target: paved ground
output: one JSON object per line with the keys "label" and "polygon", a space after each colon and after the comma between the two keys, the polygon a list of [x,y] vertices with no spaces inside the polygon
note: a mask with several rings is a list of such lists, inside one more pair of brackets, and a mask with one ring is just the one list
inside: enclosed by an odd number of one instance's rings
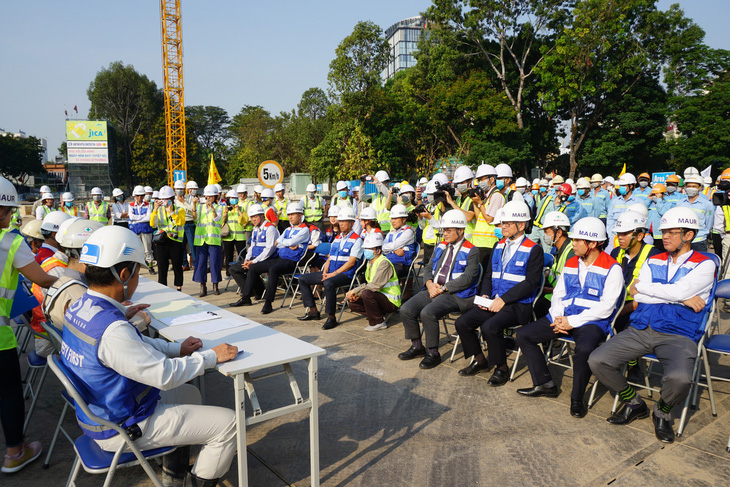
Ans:
{"label": "paved ground", "polygon": [[[321,484],[327,486],[363,485],[438,486],[609,485],[613,486],[660,485],[717,486],[730,484],[730,454],[725,451],[730,430],[730,386],[717,384],[718,417],[711,416],[707,391],[703,393],[698,410],[692,414],[684,436],[668,447],[655,440],[651,419],[638,421],[625,428],[606,424],[613,398],[599,386],[600,400],[584,419],[574,419],[568,414],[571,372],[555,367],[551,369],[563,392],[557,399],[520,397],[514,390],[532,385],[523,362],[515,382],[496,389],[487,386],[488,374],[469,378],[458,377],[457,370],[467,365],[458,351],[457,360],[428,371],[418,369],[418,361],[402,362],[395,356],[409,346],[396,315],[387,330],[371,333],[363,331],[365,320],[346,311],[343,324],[331,331],[320,330],[321,323],[296,321],[303,311],[299,300],[291,311],[285,308],[263,317],[259,312],[261,305],[237,308],[236,312],[326,349],[327,355],[319,359]],[[309,485],[308,420],[304,413],[253,426],[248,432],[250,486]],[[0,476],[0,486],[63,486],[75,454],[68,442],[60,439],[49,470],[41,469],[41,460],[14,476]],[[28,435],[48,445],[61,409],[58,381],[49,377]],[[283,404],[290,389],[282,376],[257,383],[257,391],[264,409]],[[208,403],[233,407],[233,392],[229,380],[214,372],[206,374]],[[120,470],[113,485],[151,486],[140,468]],[[236,299],[233,281],[227,292],[204,299],[221,307]],[[82,472],[79,486],[100,485],[102,479]],[[304,394],[307,386],[304,364],[294,367]],[[221,484],[236,485],[236,462]],[[717,373],[730,378],[730,362],[724,361],[717,369]],[[187,283],[184,292],[197,293],[197,284]],[[75,434],[79,431],[70,417],[65,423]],[[443,339],[442,354],[450,353],[452,346]],[[722,329],[728,331],[723,314]]]}

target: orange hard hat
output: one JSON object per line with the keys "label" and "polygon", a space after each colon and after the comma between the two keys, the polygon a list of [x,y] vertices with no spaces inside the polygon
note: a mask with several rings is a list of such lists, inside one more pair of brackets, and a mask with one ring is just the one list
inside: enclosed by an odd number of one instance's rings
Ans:
{"label": "orange hard hat", "polygon": [[660,183],[656,183],[652,188],[651,194],[667,193],[667,189],[665,185]]}
{"label": "orange hard hat", "polygon": [[649,174],[645,172],[640,174],[637,179],[641,179],[644,178],[648,180],[651,180],[651,178]]}
{"label": "orange hard hat", "polygon": [[531,189],[534,190],[539,190],[539,184],[537,183],[533,183]]}
{"label": "orange hard hat", "polygon": [[680,182],[680,177],[675,174],[671,175],[669,175],[666,180],[666,183],[672,183],[679,184]]}
{"label": "orange hard hat", "polygon": [[723,171],[720,177],[720,179],[725,180],[730,180],[730,168],[728,168]]}

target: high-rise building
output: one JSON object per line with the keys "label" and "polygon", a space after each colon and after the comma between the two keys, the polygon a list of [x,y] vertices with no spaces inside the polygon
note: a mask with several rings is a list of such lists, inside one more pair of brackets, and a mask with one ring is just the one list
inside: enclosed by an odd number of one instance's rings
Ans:
{"label": "high-rise building", "polygon": [[388,66],[383,72],[383,78],[387,80],[392,77],[400,70],[415,66],[416,60],[413,54],[417,49],[417,45],[426,24],[426,19],[421,16],[416,16],[399,21],[388,28],[385,32],[386,37],[391,47],[391,51],[392,59]]}

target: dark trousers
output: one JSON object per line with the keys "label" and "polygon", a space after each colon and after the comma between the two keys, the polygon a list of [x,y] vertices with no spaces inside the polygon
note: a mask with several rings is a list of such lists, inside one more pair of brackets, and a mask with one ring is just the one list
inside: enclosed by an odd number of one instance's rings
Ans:
{"label": "dark trousers", "polygon": [[167,277],[170,264],[172,264],[172,268],[174,273],[174,286],[179,287],[183,286],[183,270],[182,270],[184,255],[184,247],[182,242],[177,242],[169,239],[166,243],[155,245],[155,256],[158,266],[158,283],[167,286]]}
{"label": "dark trousers", "polygon": [[[231,240],[229,241],[222,241],[223,267],[225,269],[227,276],[229,273],[229,267],[231,263],[236,261],[238,256],[245,246],[245,241],[241,240]],[[235,255],[233,254],[235,249]]]}
{"label": "dark trousers", "polygon": [[397,263],[399,264],[393,264],[396,274],[399,279],[402,279],[406,277],[410,268],[410,265],[403,264]]}
{"label": "dark trousers", "polygon": [[691,249],[695,251],[702,252],[706,252],[708,251],[708,247],[707,240],[699,242],[695,242],[691,244]]}
{"label": "dark trousers", "polygon": [[183,246],[187,245],[190,257],[192,260],[192,265],[195,266],[196,258],[196,251],[194,245],[194,237],[196,225],[193,221],[189,222],[186,222],[184,228],[184,235]]}
{"label": "dark trousers", "polygon": [[324,233],[324,221],[325,220],[321,219],[317,221],[308,221],[304,220],[308,227],[310,225],[315,225],[320,231],[323,235]]}
{"label": "dark trousers", "polygon": [[262,263],[253,264],[248,270],[242,267],[242,262],[238,262],[230,265],[229,270],[231,276],[238,285],[241,296],[249,297],[253,294],[259,296],[264,293],[265,288],[260,275],[266,271],[263,266],[259,266],[260,273],[256,274],[252,272],[253,276],[249,285],[248,294],[243,294],[246,290],[246,284],[248,280],[248,272],[255,266]]}
{"label": "dark trousers", "polygon": [[433,245],[424,244],[423,247],[423,256],[424,266],[428,264],[430,260],[434,250],[435,246]]}
{"label": "dark trousers", "polygon": [[[443,293],[432,299],[429,294],[428,290],[424,290],[411,297],[409,301],[402,305],[400,312],[404,327],[406,339],[412,340],[421,338],[421,330],[419,324],[419,318],[423,326],[423,333],[425,337],[425,344],[427,348],[438,348],[439,342],[439,320],[451,312],[466,311],[473,303],[473,299],[459,300],[451,294]],[[459,309],[462,301],[465,309]]]}
{"label": "dark trousers", "polygon": [[315,272],[302,275],[299,279],[300,289],[302,296],[303,305],[310,308],[315,306],[314,298],[311,286],[316,285],[323,284],[325,299],[326,297],[325,312],[329,315],[334,315],[337,309],[336,292],[337,288],[341,286],[345,286],[350,283],[352,278],[347,276],[343,273],[322,281],[322,272]]}
{"label": "dark trousers", "polygon": [[353,302],[349,302],[350,309],[356,313],[365,315],[368,321],[369,325],[374,326],[385,322],[384,315],[390,313],[397,311],[398,308],[382,293],[368,289],[364,289],[357,300]]}
{"label": "dark trousers", "polygon": [[193,279],[194,282],[207,283],[208,263],[210,259],[210,271],[212,283],[217,283],[222,280],[221,273],[222,256],[221,255],[221,246],[217,245],[212,245],[205,244],[195,247],[197,253],[195,269]]}
{"label": "dark trousers", "polygon": [[456,329],[462,343],[465,357],[471,357],[481,353],[481,348],[476,331],[479,327],[482,331],[482,336],[487,343],[488,349],[488,363],[492,366],[501,366],[507,363],[506,358],[507,342],[503,333],[506,328],[526,324],[531,319],[531,304],[511,303],[505,305],[497,314],[475,306],[456,320]]}
{"label": "dark trousers", "polygon": [[[547,383],[552,379],[543,353],[538,344],[566,336],[552,331],[550,319],[546,316],[538,320],[522,327],[517,331],[516,340],[526,359],[533,383],[535,386]],[[586,324],[580,327],[572,329],[567,333],[575,340],[575,347],[573,361],[573,386],[570,399],[577,401],[582,399],[592,374],[588,362],[588,358],[593,350],[605,341],[606,335],[599,326],[592,324]]]}
{"label": "dark trousers", "polygon": [[275,258],[266,260],[251,265],[247,272],[243,273],[240,264],[238,264],[235,272],[231,267],[231,273],[241,289],[241,295],[244,297],[250,297],[255,291],[258,296],[261,288],[263,288],[263,282],[260,276],[264,273],[268,273],[268,280],[265,289],[264,299],[270,303],[274,300],[276,293],[279,277],[283,274],[292,273],[296,266],[296,262],[282,258]]}
{"label": "dark trousers", "polygon": [[24,403],[20,367],[19,358],[16,348],[0,351],[0,421],[2,425],[7,448],[22,445],[24,437],[22,431],[25,418]]}

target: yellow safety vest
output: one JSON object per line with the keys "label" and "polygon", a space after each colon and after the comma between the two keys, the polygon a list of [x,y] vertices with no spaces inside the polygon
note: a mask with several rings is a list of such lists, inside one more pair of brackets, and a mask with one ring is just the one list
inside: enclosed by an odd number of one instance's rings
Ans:
{"label": "yellow safety vest", "polygon": [[[632,274],[632,278],[627,287],[628,289],[638,277],[641,268],[647,259],[650,252],[653,246],[647,244],[643,244],[643,246],[639,253],[637,257],[637,261]],[[622,248],[619,252],[617,260],[619,264],[623,265],[623,261],[627,252]],[[634,299],[631,295],[627,293],[626,298],[626,302],[631,301]]]}
{"label": "yellow safety vest", "polygon": [[[487,222],[482,213],[483,212],[477,210],[477,220],[475,225],[471,242],[475,247],[489,248],[493,248],[498,241],[495,231],[495,226]],[[497,191],[495,186],[484,204],[488,206],[491,202],[491,198],[499,196],[506,199],[504,195],[501,192]]]}
{"label": "yellow safety vest", "polygon": [[[423,230],[423,243],[429,245],[435,245],[438,239],[435,231],[433,235],[433,238],[427,237],[426,238],[427,230],[431,227],[430,220],[426,220],[425,226]],[[429,204],[428,209],[434,219],[438,220],[440,217],[440,205]]]}
{"label": "yellow safety vest", "polygon": [[[465,239],[473,243],[472,240],[476,225],[475,218],[467,222],[467,226],[465,230]],[[462,210],[467,211],[469,207],[472,203],[472,199],[468,197],[464,196],[459,196],[456,202],[457,204]]]}
{"label": "yellow safety vest", "polygon": [[0,230],[0,260],[2,267],[2,274],[0,277],[0,350],[9,350],[17,347],[17,343],[15,335],[10,325],[10,316],[19,278],[19,272],[13,265],[14,257],[18,249],[24,242],[24,238],[19,233],[11,233],[10,228]]}
{"label": "yellow safety vest", "polygon": [[108,204],[106,201],[102,201],[100,205],[97,206],[94,201],[86,203],[87,212],[89,220],[96,221],[106,224],[108,223]]}
{"label": "yellow safety vest", "polygon": [[[208,212],[205,204],[198,204],[197,209],[197,217],[194,241],[194,246],[201,246],[204,244],[221,246],[221,223],[215,221],[214,215],[213,211]],[[216,214],[222,214],[222,206],[215,203],[214,208]]]}
{"label": "yellow safety vest", "polygon": [[394,304],[397,308],[401,306],[401,287],[400,289],[398,278],[393,265],[386,257],[381,254],[368,265],[365,274],[366,280],[369,284],[374,274],[372,269],[377,269],[383,259],[389,264],[392,271],[392,275],[390,279],[379,292],[386,296],[390,302]]}
{"label": "yellow safety vest", "polygon": [[315,195],[314,203],[311,203],[309,197],[304,197],[304,205],[303,205],[305,221],[309,223],[314,222],[320,221],[322,219],[324,206],[321,196]]}
{"label": "yellow safety vest", "polygon": [[390,211],[386,207],[387,198],[391,195],[384,196],[379,192],[374,194],[371,206],[376,213],[377,220],[380,225],[382,231],[385,232],[390,231],[391,227],[390,220]]}
{"label": "yellow safety vest", "polygon": [[62,208],[62,211],[67,214],[73,217],[79,216],[78,215],[78,210],[77,208],[73,206],[69,208],[64,205]]}
{"label": "yellow safety vest", "polygon": [[[183,242],[184,226],[177,226],[172,217],[168,215],[164,207],[161,207],[157,209],[155,216],[156,220],[155,223],[155,227],[165,232],[170,239],[177,242]],[[176,213],[181,210],[184,212],[184,208],[172,207]]]}
{"label": "yellow safety vest", "polygon": [[[280,200],[275,198],[274,200],[277,213],[280,219],[285,219],[287,218],[286,211],[287,207],[290,202],[287,198],[284,198],[284,200]],[[229,226],[230,228],[230,223]]]}
{"label": "yellow safety vest", "polygon": [[725,220],[725,229],[726,233],[730,233],[730,206],[726,205],[722,207]]}
{"label": "yellow safety vest", "polygon": [[[252,200],[246,199],[247,200],[239,201],[238,205],[245,214],[248,215],[251,204],[253,204]],[[244,232],[251,232],[253,229],[253,225],[249,220],[244,227]]]}
{"label": "yellow safety vest", "polygon": [[[547,281],[550,286],[554,288],[561,274],[569,255],[573,249],[573,245],[571,240],[568,240],[563,251],[558,259],[554,263],[550,269],[548,274]],[[546,299],[551,300],[553,294],[551,293],[545,295]]]}
{"label": "yellow safety vest", "polygon": [[541,202],[537,215],[534,220],[534,226],[538,228],[542,228],[542,220],[547,208],[548,203],[553,200],[554,197],[551,195],[547,195]]}
{"label": "yellow safety vest", "polygon": [[235,206],[227,213],[227,224],[230,232],[228,236],[221,239],[224,241],[245,241],[245,225],[249,220],[247,214],[241,210],[240,206]]}

